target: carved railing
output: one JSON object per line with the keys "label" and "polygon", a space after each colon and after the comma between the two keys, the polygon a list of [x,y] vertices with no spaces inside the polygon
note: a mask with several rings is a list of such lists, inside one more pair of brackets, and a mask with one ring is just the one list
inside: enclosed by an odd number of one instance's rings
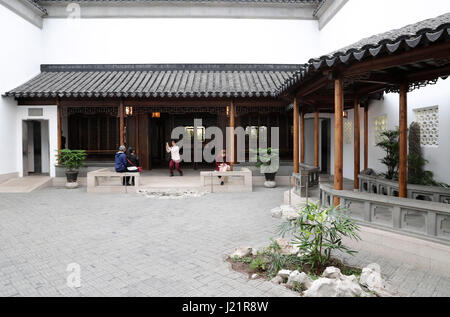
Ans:
{"label": "carved railing", "polygon": [[320,168],[318,168],[304,164],[300,164],[300,173],[293,173],[295,184],[294,192],[301,197],[307,197],[308,190],[313,188],[319,185],[319,180]]}
{"label": "carved railing", "polygon": [[450,207],[444,204],[433,202],[424,202],[424,201],[377,195],[344,190],[340,191],[334,190],[331,185],[322,184],[320,187],[320,199],[323,206],[328,207],[332,205],[335,197],[339,197],[341,201],[341,205],[351,218],[363,224],[365,223],[377,227],[385,228],[400,232],[412,234],[443,242],[450,243]]}
{"label": "carved railing", "polygon": [[[398,197],[399,189],[398,183],[377,176],[359,175],[359,191],[361,192],[382,195],[387,196]],[[425,186],[408,184],[407,198],[411,199],[448,204],[450,204],[450,189],[434,186]]]}

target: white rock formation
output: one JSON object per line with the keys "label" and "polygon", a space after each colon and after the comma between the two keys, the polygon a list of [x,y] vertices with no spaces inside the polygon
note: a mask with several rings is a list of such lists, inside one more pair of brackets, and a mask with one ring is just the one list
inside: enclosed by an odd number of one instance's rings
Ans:
{"label": "white rock formation", "polygon": [[297,255],[300,251],[300,249],[296,246],[292,245],[287,239],[282,238],[278,238],[276,241],[277,243],[280,247],[281,248],[280,252],[281,254],[290,255]]}
{"label": "white rock formation", "polygon": [[358,283],[357,279],[354,275],[350,276],[342,275],[339,269],[334,267],[329,267],[323,272],[323,277],[313,282],[310,288],[302,294],[306,297],[350,297],[369,296],[366,294]]}
{"label": "white rock formation", "polygon": [[287,280],[289,277],[291,273],[291,271],[289,270],[280,270],[277,275],[278,276],[280,276],[283,280]]}
{"label": "white rock formation", "polygon": [[287,285],[287,286],[292,287],[300,286],[305,289],[307,289],[311,287],[313,282],[311,278],[306,274],[303,272],[300,273],[298,270],[291,272],[291,273],[288,278]]}
{"label": "white rock formation", "polygon": [[298,218],[298,213],[295,207],[287,205],[282,205],[271,210],[272,217],[277,218],[282,218],[290,220],[294,220]]}
{"label": "white rock formation", "polygon": [[232,258],[242,258],[249,257],[252,253],[252,248],[250,247],[239,247],[241,248],[236,248],[234,252],[229,256]]}
{"label": "white rock formation", "polygon": [[359,283],[375,293],[381,297],[385,297],[398,296],[397,292],[392,289],[384,280],[381,275],[381,269],[379,265],[375,263],[373,263],[362,269],[362,274],[361,274]]}
{"label": "white rock formation", "polygon": [[273,278],[270,282],[271,282],[278,285],[283,283],[283,278],[281,276],[277,275],[277,276]]}

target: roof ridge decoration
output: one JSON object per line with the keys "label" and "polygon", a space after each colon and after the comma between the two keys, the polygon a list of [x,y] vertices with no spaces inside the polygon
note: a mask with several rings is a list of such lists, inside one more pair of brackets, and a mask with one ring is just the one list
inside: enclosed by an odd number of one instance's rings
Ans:
{"label": "roof ridge decoration", "polygon": [[294,72],[299,70],[302,65],[296,64],[194,64],[168,63],[166,64],[45,64],[41,65],[41,72],[78,72],[101,71],[215,71],[222,72],[245,71],[281,71]]}

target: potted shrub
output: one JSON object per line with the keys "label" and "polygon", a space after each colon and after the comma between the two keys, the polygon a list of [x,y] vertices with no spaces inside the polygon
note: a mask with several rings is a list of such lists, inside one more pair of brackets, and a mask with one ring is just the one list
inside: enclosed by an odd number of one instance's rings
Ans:
{"label": "potted shrub", "polygon": [[257,158],[257,162],[256,166],[260,169],[261,173],[265,175],[265,179],[266,181],[264,185],[269,188],[273,188],[277,186],[276,185],[275,178],[280,166],[279,151],[278,149],[266,148],[268,149],[258,149]]}
{"label": "potted shrub", "polygon": [[77,150],[63,149],[58,151],[57,158],[60,166],[66,167],[66,176],[67,180],[66,187],[69,188],[74,188],[78,187],[77,181],[79,170],[84,164],[87,155],[85,150]]}

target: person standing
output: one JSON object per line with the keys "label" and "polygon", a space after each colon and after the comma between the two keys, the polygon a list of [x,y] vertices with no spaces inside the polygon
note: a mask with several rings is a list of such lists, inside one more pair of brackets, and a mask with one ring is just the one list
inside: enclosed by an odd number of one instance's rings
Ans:
{"label": "person standing", "polygon": [[180,149],[176,144],[176,143],[173,139],[171,142],[172,146],[170,147],[168,143],[166,143],[166,149],[167,153],[170,153],[171,157],[170,163],[169,164],[170,176],[173,177],[174,175],[173,169],[175,168],[180,174],[180,176],[183,176],[183,172],[180,168],[181,159],[180,154]]}

